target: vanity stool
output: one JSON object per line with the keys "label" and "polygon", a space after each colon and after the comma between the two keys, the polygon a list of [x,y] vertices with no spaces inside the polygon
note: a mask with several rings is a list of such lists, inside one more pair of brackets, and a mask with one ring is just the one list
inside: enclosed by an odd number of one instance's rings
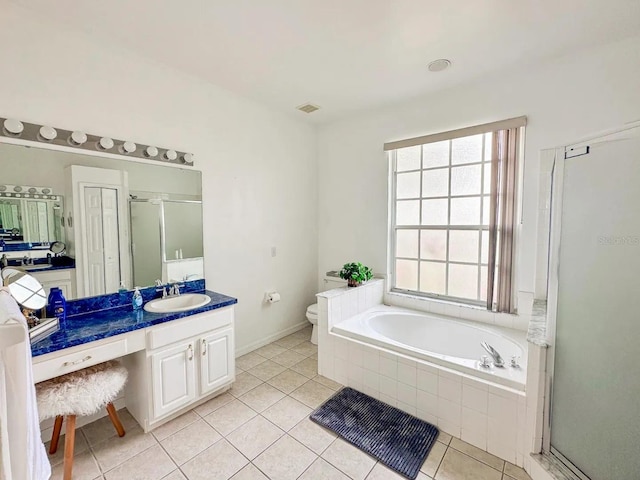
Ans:
{"label": "vanity stool", "polygon": [[66,431],[64,453],[64,480],[70,480],[72,476],[75,434],[76,416],[84,416],[93,414],[105,406],[109,416],[119,436],[124,436],[125,432],[112,403],[124,386],[127,380],[127,371],[118,361],[109,361],[36,384],[37,403],[40,420],[56,417],[49,451],[50,455],[56,452],[64,416],[66,419]]}

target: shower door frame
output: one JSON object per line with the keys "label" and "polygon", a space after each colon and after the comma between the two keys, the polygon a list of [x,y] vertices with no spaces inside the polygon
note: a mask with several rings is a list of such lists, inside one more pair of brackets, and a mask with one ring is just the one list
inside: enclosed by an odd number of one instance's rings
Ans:
{"label": "shower door frame", "polygon": [[547,285],[547,338],[551,339],[547,349],[546,363],[544,416],[542,438],[542,453],[551,457],[560,463],[575,476],[576,480],[592,480],[561,453],[551,445],[551,440],[553,392],[553,382],[555,363],[555,344],[559,283],[560,249],[562,230],[562,212],[564,188],[564,172],[566,159],[582,155],[581,148],[599,143],[640,137],[640,120],[617,129],[602,133],[579,142],[555,149],[554,165],[551,175],[551,190],[549,224],[548,278]]}

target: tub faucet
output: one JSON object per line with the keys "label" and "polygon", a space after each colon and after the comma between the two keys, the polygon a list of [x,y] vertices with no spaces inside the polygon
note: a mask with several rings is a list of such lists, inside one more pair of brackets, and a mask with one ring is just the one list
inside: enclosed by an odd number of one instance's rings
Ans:
{"label": "tub faucet", "polygon": [[490,345],[487,342],[483,341],[482,343],[481,341],[481,346],[492,356],[494,363],[495,366],[499,368],[503,368],[504,366],[504,361],[500,354]]}

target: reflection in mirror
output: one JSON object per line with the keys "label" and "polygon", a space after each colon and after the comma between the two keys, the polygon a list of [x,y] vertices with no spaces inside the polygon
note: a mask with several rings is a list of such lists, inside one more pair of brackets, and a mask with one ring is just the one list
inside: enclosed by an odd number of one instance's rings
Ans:
{"label": "reflection in mirror", "polygon": [[133,285],[153,285],[156,279],[162,279],[161,233],[160,228],[160,201],[146,200],[137,200],[131,199],[130,205],[132,257]]}
{"label": "reflection in mirror", "polygon": [[62,227],[63,198],[58,196],[54,199],[44,198],[26,198],[16,199],[4,197],[0,198],[0,236],[5,242],[36,243],[50,243],[56,241],[64,241],[64,231]]}
{"label": "reflection in mirror", "polygon": [[[130,199],[130,206],[133,283],[137,285],[151,285],[156,279],[165,278],[170,282],[181,281],[196,278],[202,278],[203,272],[197,267],[202,264],[203,253],[202,236],[202,202],[193,200],[174,200],[140,199]],[[158,231],[158,236],[149,233]],[[137,255],[136,252],[144,252],[144,255]]]}
{"label": "reflection in mirror", "polygon": [[[55,286],[63,287],[66,299],[117,292],[122,284],[128,289],[153,285],[157,278],[165,283],[203,278],[204,271],[202,237],[201,173],[190,168],[178,168],[135,161],[114,159],[82,153],[55,150],[0,143],[0,257],[3,265],[22,267],[41,280],[46,290]],[[40,198],[12,189],[17,185],[46,185],[49,198]],[[66,253],[57,255],[49,250],[56,241],[66,243]]]}
{"label": "reflection in mirror", "polygon": [[47,301],[43,287],[38,280],[31,275],[25,273],[19,270],[10,268],[6,268],[2,270],[2,276],[4,285],[8,287],[11,294],[18,304],[26,309],[34,311],[43,309],[46,305]]}
{"label": "reflection in mirror", "polygon": [[203,234],[202,227],[202,206],[201,202],[177,201],[163,201],[164,260],[166,261],[199,258],[203,257],[203,245],[200,240]]}

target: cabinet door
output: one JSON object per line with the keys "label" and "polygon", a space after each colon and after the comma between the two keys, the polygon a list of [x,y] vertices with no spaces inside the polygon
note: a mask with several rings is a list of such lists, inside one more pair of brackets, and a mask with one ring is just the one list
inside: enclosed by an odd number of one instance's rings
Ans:
{"label": "cabinet door", "polygon": [[195,385],[195,361],[194,342],[186,342],[168,348],[151,355],[152,363],[152,386],[153,394],[154,418],[159,418],[191,403],[196,398]]}
{"label": "cabinet door", "polygon": [[204,395],[232,381],[235,375],[235,363],[233,353],[233,328],[228,328],[200,338],[200,355],[201,361],[200,378],[200,394]]}
{"label": "cabinet door", "polygon": [[56,287],[60,288],[66,300],[73,299],[72,286],[70,280],[63,280],[61,281],[42,281],[41,283],[45,291],[47,298],[52,287]]}

